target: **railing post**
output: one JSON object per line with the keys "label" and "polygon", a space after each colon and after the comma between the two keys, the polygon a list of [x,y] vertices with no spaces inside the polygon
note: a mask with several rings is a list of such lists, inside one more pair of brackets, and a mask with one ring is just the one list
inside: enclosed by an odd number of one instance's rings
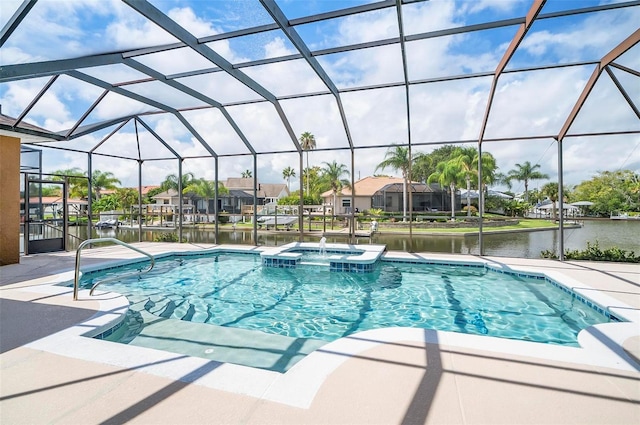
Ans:
{"label": "railing post", "polygon": [[[114,238],[101,238],[99,239],[89,239],[81,243],[77,249],[76,255],[74,281],[73,296],[73,300],[77,302],[79,289],[81,249],[90,244],[96,243],[113,242],[149,257],[151,265],[146,271],[140,273],[145,273],[153,269],[155,262],[154,257],[150,254],[131,245]],[[101,283],[106,281],[102,281],[97,283],[91,288],[90,295],[92,294],[94,289]]]}

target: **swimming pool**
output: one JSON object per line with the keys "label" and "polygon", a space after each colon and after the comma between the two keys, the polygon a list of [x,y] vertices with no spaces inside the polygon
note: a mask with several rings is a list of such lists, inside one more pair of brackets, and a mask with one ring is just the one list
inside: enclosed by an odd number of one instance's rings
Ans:
{"label": "swimming pool", "polygon": [[[295,268],[263,268],[259,254],[220,252],[195,256],[181,255],[160,259],[150,273],[102,285],[100,289],[121,293],[129,299],[131,316],[128,321],[129,331],[120,333],[119,338],[127,342],[135,338],[147,322],[159,319],[169,319],[236,328],[299,339],[330,341],[364,330],[388,327],[416,327],[578,347],[577,334],[584,328],[613,319],[580,301],[575,295],[561,289],[542,276],[531,276],[497,272],[481,264],[429,264],[418,261],[380,261],[371,274],[328,272],[328,266],[319,266],[317,256],[309,266],[304,263]],[[89,287],[96,281],[144,267],[138,264],[114,269],[82,274],[82,287]]]}

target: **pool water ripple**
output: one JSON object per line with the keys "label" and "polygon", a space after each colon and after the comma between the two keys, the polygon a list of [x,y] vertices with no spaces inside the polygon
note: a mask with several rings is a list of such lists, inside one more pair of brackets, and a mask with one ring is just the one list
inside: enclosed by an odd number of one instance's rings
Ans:
{"label": "pool water ripple", "polygon": [[[241,328],[297,338],[311,338],[330,341],[359,331],[385,327],[408,326],[576,346],[578,331],[594,324],[608,322],[607,318],[544,280],[497,273],[485,268],[381,262],[373,273],[359,274],[329,272],[325,267],[301,266],[292,269],[262,268],[259,257],[243,254],[222,253],[206,256],[169,258],[159,260],[155,269],[148,274],[104,284],[101,288],[121,293],[130,299],[134,325],[129,335],[140,331],[140,312],[145,311],[157,317]],[[116,273],[127,273],[127,268],[84,274],[81,284],[87,288],[94,281]]]}

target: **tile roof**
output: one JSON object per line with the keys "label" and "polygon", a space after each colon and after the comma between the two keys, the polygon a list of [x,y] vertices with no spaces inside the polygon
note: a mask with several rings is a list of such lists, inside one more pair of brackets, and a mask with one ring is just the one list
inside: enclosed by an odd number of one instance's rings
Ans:
{"label": "tile roof", "polygon": [[[378,191],[387,185],[397,183],[402,184],[403,178],[392,177],[369,176],[355,182],[355,190],[356,196],[373,196]],[[347,188],[343,188],[341,192],[343,196],[348,196],[352,194],[351,190]],[[325,192],[321,195],[323,198],[332,195],[332,191],[330,190]]]}
{"label": "tile roof", "polygon": [[[142,186],[141,189],[142,195],[146,195],[149,191],[161,187],[158,185],[149,185],[145,186]],[[116,192],[116,189],[109,189],[105,190],[102,190],[101,193],[103,196],[108,194],[112,194]],[[135,186],[137,187],[127,187],[127,189],[133,189],[137,192],[139,187]]]}
{"label": "tile roof", "polygon": [[225,185],[225,187],[229,189],[252,190],[253,188],[253,178],[227,178]]}
{"label": "tile roof", "polygon": [[[62,196],[44,196],[42,197],[30,197],[28,201],[32,204],[36,204],[41,201],[43,205],[44,204],[62,204]],[[89,201],[77,199],[72,199],[68,198],[67,201],[68,204],[79,205],[87,205]],[[21,198],[20,201],[24,203],[24,198]]]}

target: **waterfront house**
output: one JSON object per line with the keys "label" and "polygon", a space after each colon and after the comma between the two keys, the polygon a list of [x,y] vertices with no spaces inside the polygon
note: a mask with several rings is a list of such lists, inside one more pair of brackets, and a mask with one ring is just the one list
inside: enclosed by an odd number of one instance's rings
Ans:
{"label": "waterfront house", "polygon": [[[247,214],[252,212],[254,191],[253,193],[253,178],[227,178],[225,186],[229,191],[229,195],[221,195],[219,201],[219,209],[232,214]],[[256,196],[257,200],[256,205],[260,206],[277,202],[281,198],[289,196],[290,192],[286,184],[282,183],[258,183],[257,186]]]}
{"label": "waterfront house", "polygon": [[[352,192],[350,188],[343,188],[336,196],[336,205],[335,210],[336,214],[350,214],[352,206],[362,212],[373,208],[382,210],[386,212],[403,212],[403,178],[393,177],[387,177],[369,176],[355,182],[355,195],[351,206]],[[446,190],[442,190],[437,184],[431,185],[412,181],[407,189],[412,192],[413,212],[438,211],[444,211],[451,210],[450,196]],[[330,190],[320,194],[325,205],[333,205],[333,191]],[[456,193],[455,200],[455,209],[460,210],[460,196]]]}

